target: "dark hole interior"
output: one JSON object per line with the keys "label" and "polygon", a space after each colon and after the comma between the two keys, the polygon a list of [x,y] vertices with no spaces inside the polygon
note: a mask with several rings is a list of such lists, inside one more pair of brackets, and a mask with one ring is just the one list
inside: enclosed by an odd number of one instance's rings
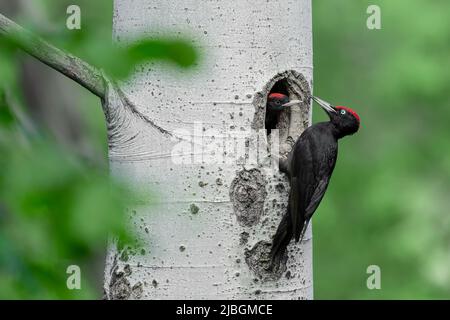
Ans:
{"label": "dark hole interior", "polygon": [[[272,129],[276,129],[277,127],[278,122],[280,121],[280,114],[286,111],[272,111],[268,109],[267,105],[266,104],[265,124],[265,128],[268,136],[269,135],[270,135]],[[267,96],[267,102],[268,100],[268,96],[272,93],[280,93],[289,96],[289,93],[287,87],[287,83],[285,79],[281,79],[283,80],[280,80],[275,83],[270,91]]]}

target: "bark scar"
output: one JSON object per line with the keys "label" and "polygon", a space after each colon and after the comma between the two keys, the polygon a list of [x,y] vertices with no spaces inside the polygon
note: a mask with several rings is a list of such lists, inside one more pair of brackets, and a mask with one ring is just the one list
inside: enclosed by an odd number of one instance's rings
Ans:
{"label": "bark scar", "polygon": [[179,137],[175,137],[172,133],[158,125],[151,119],[139,111],[134,103],[131,101],[114,81],[109,79],[105,74],[103,74],[106,90],[105,98],[102,102],[102,105],[107,124],[109,147],[111,149],[118,146],[129,145],[137,138],[141,132],[137,130],[134,121],[142,121],[162,134],[166,136],[175,138],[181,140]]}
{"label": "bark scar", "polygon": [[264,204],[267,194],[265,187],[267,183],[263,175],[258,168],[248,170],[244,169],[238,173],[232,182],[230,188],[230,197],[233,204],[234,213],[236,214],[238,222],[245,227],[253,226],[258,223],[263,212]]}

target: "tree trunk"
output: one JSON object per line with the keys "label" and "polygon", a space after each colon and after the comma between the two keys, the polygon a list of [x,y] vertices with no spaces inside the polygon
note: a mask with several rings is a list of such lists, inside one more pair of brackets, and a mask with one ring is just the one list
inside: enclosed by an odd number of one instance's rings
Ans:
{"label": "tree trunk", "polygon": [[107,98],[104,104],[108,122],[110,167],[113,175],[140,189],[139,199],[131,204],[128,209],[132,228],[137,231],[140,241],[139,248],[118,249],[114,241],[110,245],[105,273],[105,296],[111,299],[312,299],[312,243],[310,229],[301,244],[290,243],[287,255],[278,268],[268,269],[268,253],[273,236],[286,207],[289,185],[285,175],[279,172],[275,159],[285,155],[303,130],[310,124],[311,115],[309,103],[294,107],[280,117],[277,131],[267,136],[264,128],[265,106],[268,93],[272,90],[288,93],[292,99],[309,97],[312,80],[312,33],[310,0],[238,1],[219,0],[189,1],[142,0],[137,1],[115,0],[114,29],[115,41],[124,44],[140,35],[162,35],[169,30],[194,37],[195,45],[202,50],[204,58],[195,71],[176,72],[153,64],[144,65],[129,82],[120,84],[120,88],[108,82]]}

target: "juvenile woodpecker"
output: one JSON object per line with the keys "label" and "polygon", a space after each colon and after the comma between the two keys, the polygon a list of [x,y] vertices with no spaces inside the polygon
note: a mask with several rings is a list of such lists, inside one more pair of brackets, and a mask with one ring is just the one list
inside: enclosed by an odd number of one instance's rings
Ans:
{"label": "juvenile woodpecker", "polygon": [[302,102],[298,100],[294,100],[290,101],[288,96],[284,94],[280,93],[270,93],[268,97],[267,102],[265,122],[265,127],[269,135],[272,129],[276,129],[276,125],[278,122],[282,111],[293,105]]}
{"label": "juvenile woodpecker", "polygon": [[290,191],[287,210],[280,223],[276,232],[271,249],[271,266],[278,264],[292,238],[297,242],[302,239],[312,216],[322,200],[330,180],[336,162],[338,150],[338,140],[348,135],[352,135],[358,131],[360,124],[360,119],[356,112],[349,108],[342,106],[334,106],[316,97],[311,98],[325,110],[331,121],[314,124],[303,132],[296,142],[284,163],[280,163],[280,169],[288,175],[290,183]]}

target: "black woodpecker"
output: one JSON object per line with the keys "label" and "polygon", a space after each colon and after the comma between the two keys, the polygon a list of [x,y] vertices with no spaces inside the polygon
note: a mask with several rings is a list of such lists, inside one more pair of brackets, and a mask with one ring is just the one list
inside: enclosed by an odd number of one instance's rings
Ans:
{"label": "black woodpecker", "polygon": [[275,129],[282,111],[293,105],[302,102],[298,100],[294,100],[290,101],[288,96],[284,94],[280,93],[270,93],[268,97],[267,102],[265,122],[265,127],[267,131],[267,134],[270,134],[272,129]]}
{"label": "black woodpecker", "polygon": [[278,264],[292,238],[297,242],[302,239],[312,216],[322,200],[330,180],[336,162],[338,150],[338,140],[348,135],[352,135],[358,131],[360,124],[360,118],[352,109],[342,106],[334,106],[316,97],[312,97],[328,114],[330,121],[315,124],[306,129],[301,135],[296,142],[284,163],[280,163],[280,170],[285,172],[288,176],[290,181],[290,191],[287,210],[279,225],[273,240],[271,251],[271,267]]}

